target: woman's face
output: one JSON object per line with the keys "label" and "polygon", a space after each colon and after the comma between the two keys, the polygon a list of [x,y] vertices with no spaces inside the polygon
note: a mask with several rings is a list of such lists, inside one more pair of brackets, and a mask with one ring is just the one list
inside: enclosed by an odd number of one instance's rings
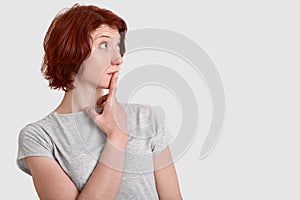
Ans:
{"label": "woman's face", "polygon": [[85,59],[80,68],[77,75],[77,80],[82,84],[87,84],[97,89],[99,88],[108,89],[109,87],[110,80],[114,72],[120,71],[120,65],[124,62],[120,54],[120,47],[119,49],[120,41],[120,35],[117,29],[114,29],[107,25],[102,25],[94,31],[91,35],[92,41],[92,50],[90,55]]}

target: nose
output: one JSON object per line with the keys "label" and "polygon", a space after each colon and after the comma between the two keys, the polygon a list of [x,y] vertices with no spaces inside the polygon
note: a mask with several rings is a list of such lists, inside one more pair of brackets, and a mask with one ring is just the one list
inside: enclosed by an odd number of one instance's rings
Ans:
{"label": "nose", "polygon": [[117,65],[118,66],[122,64],[123,63],[123,59],[119,53],[118,56],[113,59],[112,60],[112,65]]}

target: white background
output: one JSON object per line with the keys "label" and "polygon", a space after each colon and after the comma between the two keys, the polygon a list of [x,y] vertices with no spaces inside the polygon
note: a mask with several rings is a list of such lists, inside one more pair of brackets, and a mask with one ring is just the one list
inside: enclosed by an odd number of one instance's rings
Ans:
{"label": "white background", "polygon": [[[256,0],[250,1],[175,1],[140,1],[133,1],[80,1],[84,4],[93,4],[110,9],[125,19],[130,29],[149,27],[166,28],[184,34],[202,46],[213,60],[222,78],[225,87],[227,112],[223,134],[212,154],[203,160],[198,160],[202,140],[197,140],[185,155],[175,163],[184,199],[192,200],[203,199],[208,200],[231,199],[299,199],[300,171],[299,119],[300,121],[299,68],[300,36],[299,25],[300,15],[298,1],[277,1]],[[6,1],[1,3],[1,35],[0,39],[1,57],[1,133],[1,196],[6,199],[38,199],[30,177],[18,169],[15,163],[17,151],[17,138],[19,130],[27,124],[43,117],[59,104],[63,92],[51,91],[39,71],[43,53],[42,41],[46,31],[56,13],[63,8],[73,5],[76,1],[48,0],[46,1]]]}

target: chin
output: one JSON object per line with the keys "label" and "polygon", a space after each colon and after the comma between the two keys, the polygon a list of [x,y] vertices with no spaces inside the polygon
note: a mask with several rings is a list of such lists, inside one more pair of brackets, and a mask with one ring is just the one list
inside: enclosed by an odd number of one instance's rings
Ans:
{"label": "chin", "polygon": [[100,83],[97,85],[97,89],[109,89],[109,81],[105,82],[107,83]]}
{"label": "chin", "polygon": [[97,88],[95,89],[109,89],[109,85],[101,85],[103,84],[99,85],[101,84],[97,85]]}
{"label": "chin", "polygon": [[111,76],[109,76],[105,77],[107,76],[103,77],[104,78],[100,80],[97,86],[97,88],[105,89],[109,89],[110,82]]}

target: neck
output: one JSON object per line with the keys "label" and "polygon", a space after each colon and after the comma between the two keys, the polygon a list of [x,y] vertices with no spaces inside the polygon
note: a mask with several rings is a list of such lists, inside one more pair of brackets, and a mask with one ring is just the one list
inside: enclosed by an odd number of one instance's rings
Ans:
{"label": "neck", "polygon": [[102,88],[98,88],[96,89],[92,87],[89,85],[79,84],[81,85],[76,85],[74,89],[65,93],[63,99],[60,104],[55,110],[55,112],[62,114],[64,114],[83,111],[86,107],[90,107],[93,108],[97,107],[97,101],[100,97],[104,95],[103,89]]}

